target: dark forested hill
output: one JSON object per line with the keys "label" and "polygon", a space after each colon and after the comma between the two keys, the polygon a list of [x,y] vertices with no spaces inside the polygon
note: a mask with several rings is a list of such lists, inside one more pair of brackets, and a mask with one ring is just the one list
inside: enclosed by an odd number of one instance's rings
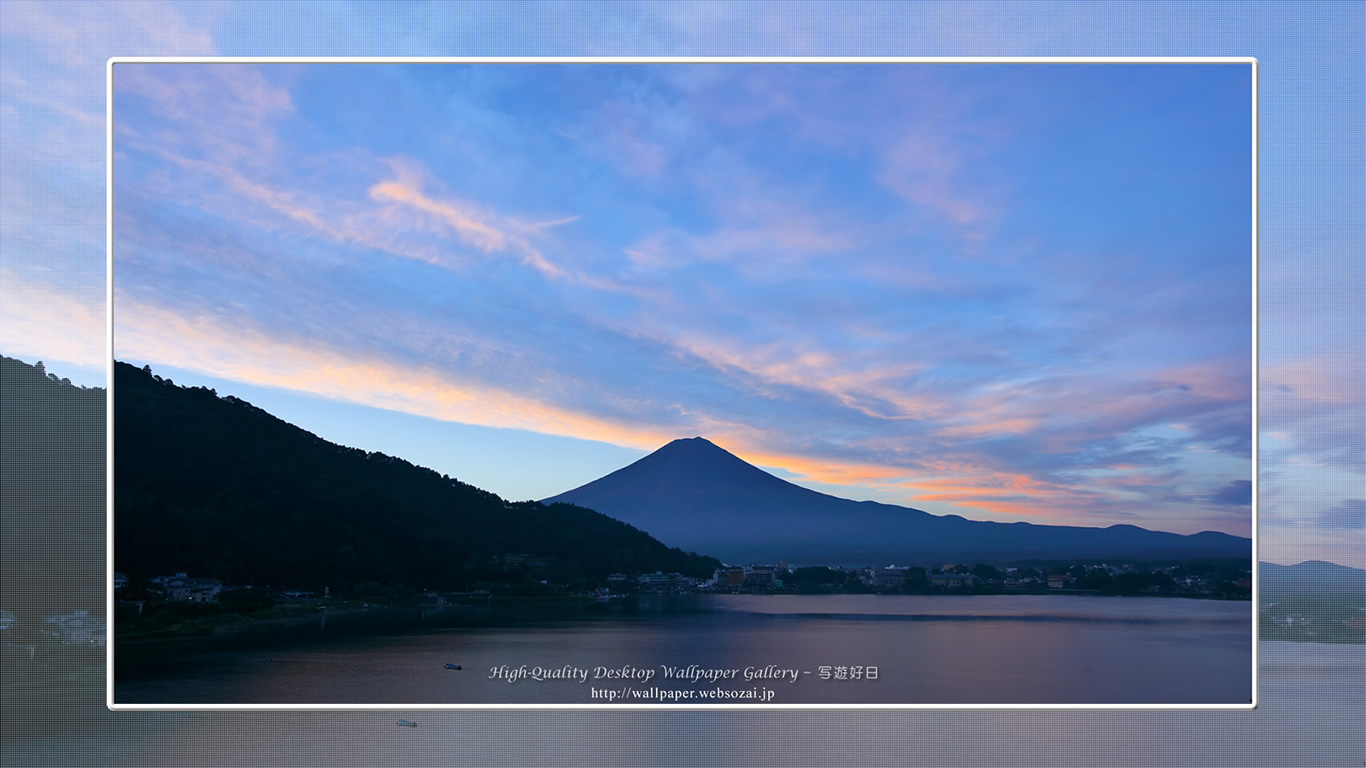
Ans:
{"label": "dark forested hill", "polygon": [[530,561],[566,580],[600,578],[612,572],[675,571],[700,575],[711,572],[717,561],[672,549],[629,525],[570,504],[507,503],[498,496],[398,458],[332,444],[234,397],[219,397],[213,390],[179,387],[147,370],[116,362],[114,380],[115,559],[117,568],[134,579],[178,570],[245,583],[345,590],[362,581],[421,588],[456,589],[479,581],[511,578]]}
{"label": "dark forested hill", "polygon": [[40,361],[34,365],[0,355],[0,608],[20,612],[24,624],[38,613],[103,605],[105,592],[105,389],[78,387],[47,372]]}

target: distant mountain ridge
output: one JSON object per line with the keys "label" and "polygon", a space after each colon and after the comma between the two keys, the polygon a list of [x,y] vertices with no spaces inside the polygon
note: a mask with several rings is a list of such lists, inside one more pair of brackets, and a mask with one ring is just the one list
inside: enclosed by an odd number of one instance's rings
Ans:
{"label": "distant mountain ridge", "polygon": [[1259,585],[1261,598],[1272,598],[1289,595],[1310,594],[1323,597],[1340,595],[1366,597],[1366,570],[1359,569],[1319,560],[1311,560],[1288,566],[1265,562],[1259,564]]}
{"label": "distant mountain ridge", "polygon": [[781,561],[838,565],[975,560],[1074,559],[1251,558],[1251,540],[1211,531],[1185,536],[1124,525],[1097,528],[971,521],[956,515],[938,516],[916,509],[868,501],[856,502],[800,487],[753,466],[703,437],[676,440],[628,466],[582,486],[549,498],[546,502],[568,502],[596,510],[684,548],[704,551],[732,563]]}

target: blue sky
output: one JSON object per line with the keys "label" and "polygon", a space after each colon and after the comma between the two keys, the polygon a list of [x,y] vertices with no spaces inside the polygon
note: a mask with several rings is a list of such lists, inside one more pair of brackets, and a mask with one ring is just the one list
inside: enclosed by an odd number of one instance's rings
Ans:
{"label": "blue sky", "polygon": [[[676,437],[705,435],[752,462],[819,490],[976,518],[1250,533],[1250,70],[1240,65],[192,66],[116,66],[114,226],[117,356],[251,400],[332,440],[397,454],[513,498],[544,497],[590,480]],[[1090,39],[1019,37],[1002,18],[974,37],[949,32],[948,13],[922,4],[920,54],[1258,55],[1262,62],[1261,363],[1263,558],[1286,563],[1314,557],[1361,565],[1361,415],[1360,204],[1360,148],[1343,139],[1360,126],[1360,77],[1293,46],[1310,36],[1329,47],[1361,17],[1350,5],[1242,31],[1242,45],[1181,46],[1131,30],[1132,8],[1099,13]],[[82,16],[32,4],[5,7],[4,353],[67,363],[97,384],[103,322],[103,57],[112,54],[269,54],[264,18],[247,6],[118,5]],[[717,50],[707,29],[754,8],[733,6],[724,20],[640,4],[620,32],[588,33],[599,7],[556,33],[532,32],[493,51],[469,28],[464,46],[414,32],[401,53],[597,54],[819,54],[907,52],[874,30],[916,24],[903,13],[814,29],[764,18],[741,50]],[[383,24],[358,6],[309,5],[329,34],[297,39],[287,53],[382,53]],[[449,6],[408,7],[438,27],[453,20]]]}
{"label": "blue sky", "polygon": [[[596,478],[560,458],[578,447],[543,440],[547,434],[648,451],[674,438],[702,434],[748,458],[848,497],[882,499],[991,519],[1251,532],[1251,67],[1247,65],[662,64],[289,65],[120,63],[113,69],[115,357],[461,424],[519,430],[496,474],[481,477],[447,456],[436,467],[511,498],[544,498]],[[406,427],[380,418],[352,441],[366,448]],[[319,408],[307,426],[329,436],[349,415]]]}

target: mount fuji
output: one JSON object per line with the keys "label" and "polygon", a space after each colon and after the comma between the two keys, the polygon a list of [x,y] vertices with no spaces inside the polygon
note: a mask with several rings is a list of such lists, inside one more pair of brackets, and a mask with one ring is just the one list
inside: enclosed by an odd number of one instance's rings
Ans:
{"label": "mount fuji", "polygon": [[965,561],[1060,560],[1064,559],[1141,560],[1251,557],[1251,540],[1213,531],[1184,535],[1119,524],[1104,528],[972,521],[956,515],[941,516],[902,506],[845,499],[801,487],[759,469],[702,437],[676,440],[618,471],[548,499],[544,503],[565,502],[587,507],[637,527],[669,545],[718,557],[731,564],[787,561],[800,564],[865,565],[893,562],[902,564]]}

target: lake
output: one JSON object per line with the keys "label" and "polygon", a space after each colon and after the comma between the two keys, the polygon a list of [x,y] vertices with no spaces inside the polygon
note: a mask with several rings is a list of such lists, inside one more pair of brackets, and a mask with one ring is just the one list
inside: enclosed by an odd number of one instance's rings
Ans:
{"label": "lake", "polygon": [[116,651],[116,702],[148,704],[731,704],[1246,704],[1252,699],[1251,603],[1172,599],[1043,595],[949,596],[869,595],[690,595],[635,597],[567,612],[454,609],[359,619],[322,618],[286,633],[248,633]]}
{"label": "lake", "polygon": [[[901,766],[1237,766],[1351,766],[1366,763],[1361,723],[1366,722],[1366,645],[1260,641],[1259,707],[1255,710],[1080,710],[720,711],[430,711],[107,711],[102,676],[70,680],[71,691],[42,690],[21,708],[5,713],[29,731],[0,741],[0,765],[51,766],[284,766],[297,765],[372,766],[535,765],[632,766],[722,765],[821,766],[849,764]],[[395,727],[396,718],[413,718],[419,728]]]}

